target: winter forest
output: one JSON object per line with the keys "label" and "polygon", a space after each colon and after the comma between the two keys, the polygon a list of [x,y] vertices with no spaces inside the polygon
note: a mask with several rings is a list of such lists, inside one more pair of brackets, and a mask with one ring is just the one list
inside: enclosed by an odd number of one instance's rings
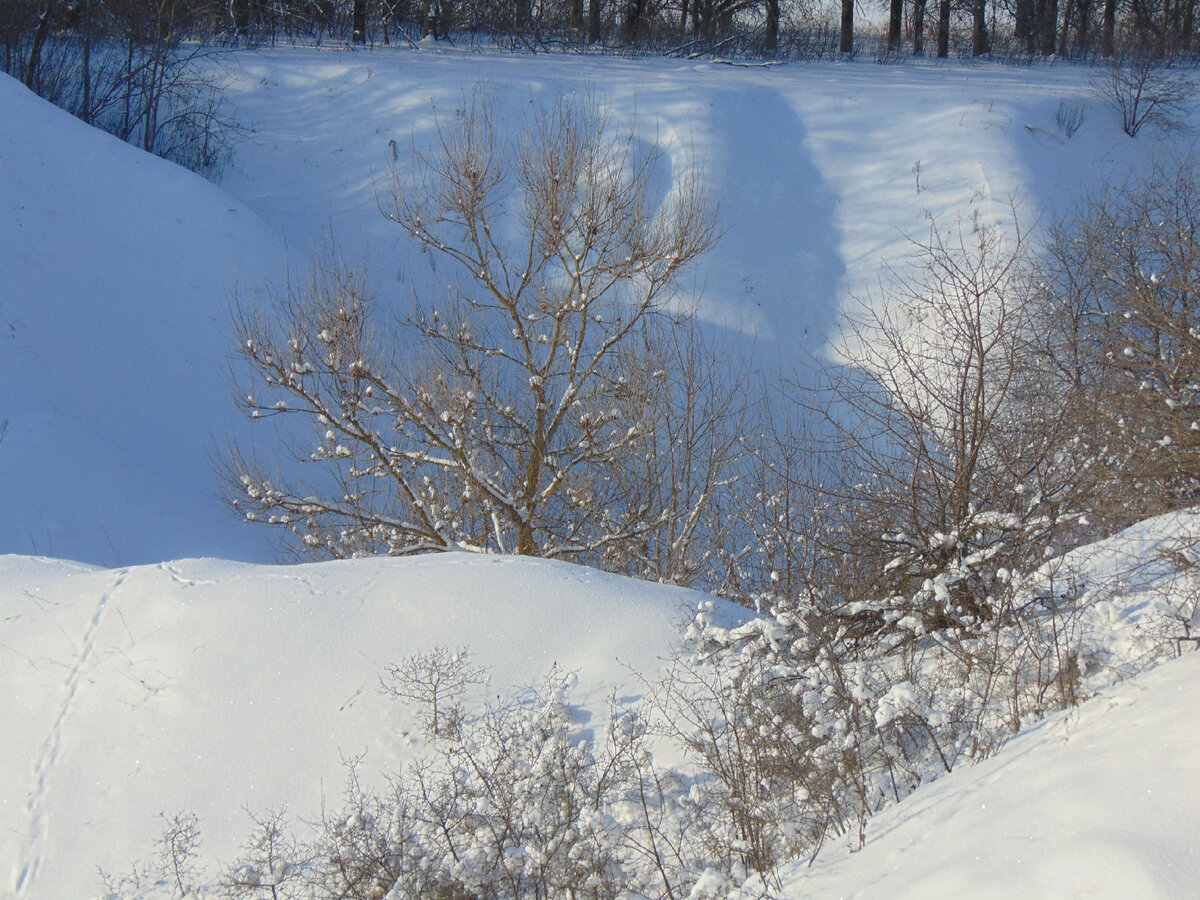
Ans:
{"label": "winter forest", "polygon": [[1200,166],[1195,4],[1128,0],[813,2],[594,0],[6,0],[0,10],[0,616],[0,894],[17,898],[480,898],[1181,897],[1195,890],[1200,779],[1200,517]]}

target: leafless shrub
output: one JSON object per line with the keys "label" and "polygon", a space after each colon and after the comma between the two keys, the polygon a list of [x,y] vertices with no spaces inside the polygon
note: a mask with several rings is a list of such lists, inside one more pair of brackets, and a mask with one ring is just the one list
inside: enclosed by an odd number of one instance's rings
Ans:
{"label": "leafless shrub", "polygon": [[1197,339],[1196,285],[1200,264],[1200,202],[1200,169],[1194,157],[1157,164],[1147,176],[1105,184],[1053,230],[1045,276],[1045,332],[1055,342],[1048,355],[1061,374],[1075,383],[1080,394],[1078,432],[1107,475],[1097,508],[1106,521],[1119,526],[1171,507],[1195,503],[1200,494],[1200,468],[1196,464],[1200,438],[1200,343]]}
{"label": "leafless shrub", "polygon": [[308,864],[300,844],[289,832],[285,810],[267,812],[264,816],[251,816],[255,827],[244,845],[238,859],[227,867],[221,878],[217,894],[223,900],[297,900],[310,896],[307,890]]}
{"label": "leafless shrub", "polygon": [[1077,133],[1086,119],[1087,107],[1081,100],[1064,100],[1059,103],[1056,112],[1055,121],[1060,132],[1069,139]]}
{"label": "leafless shrub", "polygon": [[149,860],[135,863],[129,873],[121,876],[113,876],[102,871],[101,876],[106,900],[132,900],[136,898],[170,898],[174,900],[189,900],[202,896],[202,871],[198,856],[201,837],[198,816],[185,812],[169,817],[163,814],[164,828],[155,846],[154,854]]}
{"label": "leafless shrub", "polygon": [[[880,627],[888,628],[907,616],[917,615],[927,628],[959,627],[989,620],[995,612],[992,596],[1000,570],[1020,570],[1038,554],[1064,522],[1076,518],[1089,490],[1088,461],[1072,451],[1072,385],[1038,371],[1037,334],[1033,327],[1038,284],[1020,231],[1009,245],[1000,229],[974,221],[950,237],[933,228],[928,242],[917,245],[918,276],[895,276],[880,299],[850,318],[852,334],[841,355],[850,365],[837,374],[822,405],[813,407],[825,420],[830,438],[824,452],[835,456],[841,476],[825,492],[841,506],[842,552],[863,561],[852,569],[860,580],[866,571]],[[847,612],[858,616],[868,609],[851,593]]]}
{"label": "leafless shrub", "polygon": [[1195,93],[1189,76],[1168,59],[1146,52],[1133,51],[1114,56],[1104,77],[1097,83],[1097,91],[1121,112],[1123,131],[1134,138],[1145,124],[1150,124],[1166,130],[1178,130],[1186,126],[1187,107]]}
{"label": "leafless shrub", "polygon": [[416,704],[421,713],[421,728],[428,739],[452,737],[461,729],[465,715],[462,703],[467,689],[486,684],[486,670],[469,664],[466,647],[453,652],[445,647],[438,646],[427,652],[414,655],[400,663],[388,667],[382,679],[382,686],[385,693],[402,700]]}

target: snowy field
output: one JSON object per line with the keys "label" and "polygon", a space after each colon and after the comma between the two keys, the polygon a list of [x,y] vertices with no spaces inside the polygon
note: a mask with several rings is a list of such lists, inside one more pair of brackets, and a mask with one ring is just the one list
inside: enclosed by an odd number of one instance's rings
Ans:
{"label": "snowy field", "polygon": [[[1088,71],[1069,67],[834,64],[742,67],[697,61],[512,56],[394,49],[360,52],[279,49],[231,54],[217,61],[229,81],[228,108],[240,124],[233,158],[215,185],[87,128],[0,75],[0,550],[0,602],[0,896],[54,899],[98,894],[97,866],[118,872],[147,850],[166,815],[190,808],[203,820],[206,858],[228,862],[248,825],[243,812],[288,804],[296,817],[314,816],[343,786],[342,760],[361,755],[376,776],[406,758],[417,740],[402,708],[377,692],[380,668],[435,645],[467,646],[501,693],[521,692],[555,664],[579,674],[572,715],[582,729],[606,714],[608,696],[630,705],[679,641],[679,628],[703,596],[539,561],[459,556],[276,567],[269,533],[244,524],[218,501],[214,462],[227,442],[248,434],[228,390],[231,300],[275,291],[333,240],[348,258],[368,260],[375,291],[400,303],[436,275],[377,209],[375,193],[479,84],[496,94],[503,121],[558,92],[593,91],[675,167],[699,164],[719,205],[724,238],[695,274],[702,319],[753,339],[765,369],[790,368],[826,355],[846,305],[877,290],[883,260],[903,268],[911,238],[957,218],[1030,226],[1065,208],[1076,191],[1191,143],[1190,135],[1125,137],[1117,113],[1092,96]],[[1146,654],[1155,599],[1196,588],[1157,581],[1144,531],[1073,557],[1073,565],[1107,590],[1095,597],[1099,697],[1020,736],[992,761],[954,773],[870,822],[861,852],[831,845],[815,866],[784,871],[784,897],[1181,897],[1196,892],[1200,861],[1193,836],[1200,825],[1200,657],[1192,655],[1122,685],[1105,676]],[[1083,104],[1083,127],[1069,139],[1055,123],[1061,102]],[[1192,517],[1158,523],[1168,539],[1197,533]]]}

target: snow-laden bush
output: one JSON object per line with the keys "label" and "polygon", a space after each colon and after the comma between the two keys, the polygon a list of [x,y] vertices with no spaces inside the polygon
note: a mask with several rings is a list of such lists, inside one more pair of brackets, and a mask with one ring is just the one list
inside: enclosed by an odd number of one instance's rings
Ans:
{"label": "snow-laden bush", "polygon": [[[428,752],[391,778],[386,791],[364,787],[353,760],[343,804],[325,812],[310,838],[299,839],[281,811],[256,817],[242,856],[215,875],[201,876],[194,859],[198,835],[191,817],[191,842],[181,849],[164,842],[154,864],[139,864],[129,877],[108,880],[110,898],[214,896],[231,900],[302,897],[407,900],[411,898],[494,898],[498,900],[549,898],[688,898],[691,887],[734,883],[729,874],[704,859],[690,837],[706,814],[687,777],[655,768],[647,744],[647,724],[636,711],[613,708],[608,727],[593,736],[570,720],[568,701],[574,676],[554,669],[541,687],[512,702],[492,704],[464,696],[478,671],[466,663],[466,655],[441,649],[389,669],[383,689],[399,699],[425,704],[420,713]],[[428,708],[436,692],[441,711],[436,721]],[[181,862],[183,875],[174,878],[172,860]]]}
{"label": "snow-laden bush", "polygon": [[[1114,573],[1090,567],[1070,555],[1047,562],[1023,576],[1002,569],[992,592],[992,617],[936,628],[916,614],[897,616],[885,630],[863,632],[854,620],[827,616],[817,605],[787,601],[737,628],[723,628],[703,606],[687,632],[688,643],[664,681],[654,686],[654,701],[669,732],[682,742],[701,775],[696,790],[708,812],[701,829],[707,858],[743,879],[752,872],[769,881],[773,867],[785,860],[816,855],[829,840],[848,841],[853,850],[866,839],[869,816],[955,766],[987,758],[1011,735],[1053,711],[1071,707],[1106,686],[1200,645],[1200,559],[1195,540],[1158,539],[1148,532],[1114,538],[1097,556],[1135,561]],[[946,573],[921,586],[922,593],[942,591],[959,573]],[[922,609],[930,598],[896,599],[897,608]]]}

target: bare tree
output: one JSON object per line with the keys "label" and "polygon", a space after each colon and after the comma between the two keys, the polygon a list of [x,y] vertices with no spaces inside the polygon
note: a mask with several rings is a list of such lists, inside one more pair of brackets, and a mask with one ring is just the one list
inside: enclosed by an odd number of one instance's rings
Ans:
{"label": "bare tree", "polygon": [[881,299],[851,319],[853,335],[842,354],[850,365],[832,385],[832,398],[823,409],[832,430],[832,452],[842,455],[844,469],[835,494],[854,514],[839,516],[854,529],[843,541],[877,573],[869,590],[889,609],[879,622],[915,612],[930,628],[989,619],[993,612],[989,600],[998,571],[1025,563],[1030,547],[1043,545],[1062,517],[1074,511],[1084,491],[1081,464],[1071,453],[1070,384],[1045,377],[1032,366],[1037,357],[1033,328],[1037,284],[1021,232],[1008,242],[1000,228],[973,221],[950,238],[934,228],[928,241],[918,245],[920,274],[914,278],[895,276]]}
{"label": "bare tree", "polygon": [[430,154],[419,157],[419,175],[409,183],[396,178],[382,203],[383,212],[422,248],[451,264],[458,274],[442,298],[417,300],[410,315],[392,326],[379,320],[361,274],[334,260],[277,303],[273,314],[238,314],[239,345],[254,382],[242,395],[252,416],[297,415],[316,426],[315,440],[294,454],[324,470],[314,485],[285,487],[239,456],[232,467],[233,502],[247,517],[292,531],[304,548],[335,556],[458,548],[588,559],[619,567],[658,540],[683,541],[711,504],[729,454],[721,447],[710,470],[698,450],[693,474],[705,482],[663,505],[644,479],[629,478],[635,464],[657,474],[671,449],[656,446],[667,428],[687,422],[696,408],[720,416],[730,407],[697,399],[688,389],[706,390],[700,364],[683,373],[689,331],[673,326],[687,317],[677,292],[679,274],[715,240],[714,217],[696,178],[686,168],[663,195],[655,194],[658,156],[642,153],[630,132],[616,134],[594,100],[561,100],[533,114],[523,135],[505,141],[496,133],[490,102],[476,98]]}

